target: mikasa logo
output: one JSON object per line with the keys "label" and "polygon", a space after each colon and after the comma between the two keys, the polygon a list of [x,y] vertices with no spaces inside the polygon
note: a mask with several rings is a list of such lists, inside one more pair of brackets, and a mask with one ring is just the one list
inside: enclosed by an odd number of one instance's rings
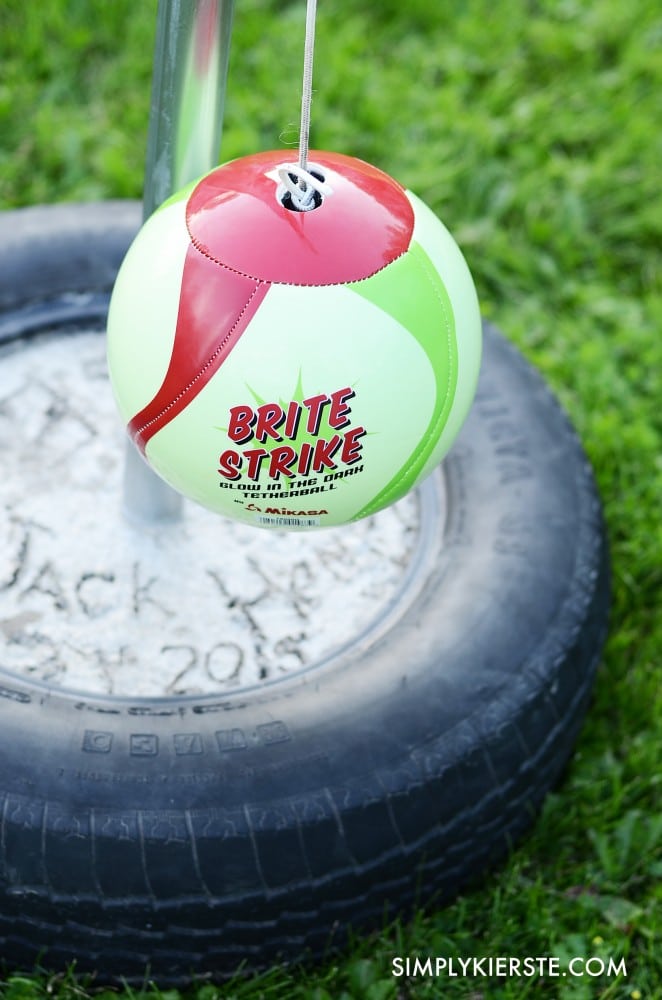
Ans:
{"label": "mikasa logo", "polygon": [[[234,449],[226,449],[219,457],[219,474],[228,480],[237,480],[244,474],[249,480],[257,481],[261,474],[267,474],[270,479],[278,480],[282,474],[288,478],[337,470],[340,465],[350,466],[359,461],[362,455],[362,437],[367,433],[363,426],[350,427],[351,408],[348,401],[356,396],[354,390],[348,386],[329,394],[323,393],[308,397],[301,402],[293,400],[285,407],[275,402],[264,403],[255,408],[247,404],[230,407],[227,436],[234,444],[243,445],[253,441],[269,447],[251,447],[240,452]],[[331,433],[330,437],[320,437],[323,418],[326,422],[325,434]],[[294,444],[280,444],[287,439]]]}
{"label": "mikasa logo", "polygon": [[[297,510],[285,508],[269,507],[264,512],[269,515],[288,516],[294,516],[298,517],[303,516],[318,516],[328,514],[328,510],[323,509],[319,510]],[[245,509],[252,512],[262,512],[263,509],[251,503]]]}

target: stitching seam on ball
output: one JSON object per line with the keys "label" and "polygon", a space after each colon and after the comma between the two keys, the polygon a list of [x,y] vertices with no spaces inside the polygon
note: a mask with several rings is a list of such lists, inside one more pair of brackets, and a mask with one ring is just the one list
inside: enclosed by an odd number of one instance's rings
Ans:
{"label": "stitching seam on ball", "polygon": [[194,377],[159,413],[137,429],[134,436],[138,438],[146,430],[155,424],[189,392],[223,350],[228,341],[233,335],[243,316],[257,293],[259,288],[270,283],[254,279],[257,283],[238,315],[230,330],[226,334],[224,338]]}
{"label": "stitching seam on ball", "polygon": [[186,216],[186,225],[192,244],[196,250],[209,260],[218,266],[242,277],[262,284],[266,283],[284,287],[331,287],[355,283],[368,280],[376,275],[402,257],[409,251],[413,237],[413,228],[408,247],[371,273],[357,277],[344,277],[339,280],[324,282],[310,282],[276,281],[263,278],[259,278],[254,275],[233,267],[221,261],[216,257],[198,240],[194,237],[189,226],[189,220]]}

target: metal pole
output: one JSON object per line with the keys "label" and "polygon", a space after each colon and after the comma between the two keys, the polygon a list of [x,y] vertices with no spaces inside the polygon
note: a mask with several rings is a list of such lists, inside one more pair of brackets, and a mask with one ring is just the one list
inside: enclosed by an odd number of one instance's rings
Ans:
{"label": "metal pole", "polygon": [[[234,0],[159,0],[143,203],[143,220],[147,219],[170,194],[218,164],[221,139]],[[129,441],[126,453],[124,476],[124,508],[130,518],[153,523],[180,519],[182,509],[182,497],[155,474]]]}

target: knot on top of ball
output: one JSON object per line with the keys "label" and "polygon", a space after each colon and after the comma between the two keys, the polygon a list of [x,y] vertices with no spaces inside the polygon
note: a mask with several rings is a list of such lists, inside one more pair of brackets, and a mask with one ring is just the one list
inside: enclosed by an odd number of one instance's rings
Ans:
{"label": "knot on top of ball", "polygon": [[327,184],[322,168],[312,165],[310,170],[302,168],[299,164],[282,164],[277,171],[280,181],[277,191],[277,196],[282,205],[290,211],[305,212],[312,211],[320,207],[326,197],[332,196],[334,190]]}
{"label": "knot on top of ball", "polygon": [[291,212],[283,205],[277,194],[282,151],[270,151],[223,164],[200,180],[191,193],[186,204],[186,223],[193,245],[212,261],[257,281],[308,286],[340,284],[366,279],[384,268],[408,250],[413,235],[414,213],[403,187],[387,174],[361,160],[335,153],[310,153],[334,194],[313,212]]}

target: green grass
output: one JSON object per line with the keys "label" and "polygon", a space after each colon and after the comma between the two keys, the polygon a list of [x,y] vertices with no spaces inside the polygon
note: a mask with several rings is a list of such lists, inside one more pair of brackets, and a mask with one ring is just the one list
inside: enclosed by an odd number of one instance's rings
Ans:
{"label": "green grass", "polygon": [[[319,13],[312,144],[360,156],[384,168],[427,200],[456,236],[472,268],[485,316],[492,318],[542,370],[572,417],[591,458],[603,497],[612,549],[614,598],[611,632],[587,721],[562,783],[550,797],[532,833],[505,863],[448,907],[362,940],[333,964],[282,972],[218,990],[203,986],[191,997],[393,1000],[442,996],[473,998],[662,998],[662,827],[660,662],[662,650],[662,456],[661,440],[662,302],[659,253],[662,240],[662,11],[657,0],[466,0],[462,3],[326,0]],[[0,207],[141,195],[156,2],[91,0],[3,0],[0,9]],[[277,147],[298,118],[304,6],[275,0],[242,0],[237,4],[223,150],[225,158]],[[587,977],[574,980],[394,979],[389,971],[392,955],[625,956],[628,978]],[[66,977],[11,975],[0,989],[5,1000],[84,996],[93,984]]]}

